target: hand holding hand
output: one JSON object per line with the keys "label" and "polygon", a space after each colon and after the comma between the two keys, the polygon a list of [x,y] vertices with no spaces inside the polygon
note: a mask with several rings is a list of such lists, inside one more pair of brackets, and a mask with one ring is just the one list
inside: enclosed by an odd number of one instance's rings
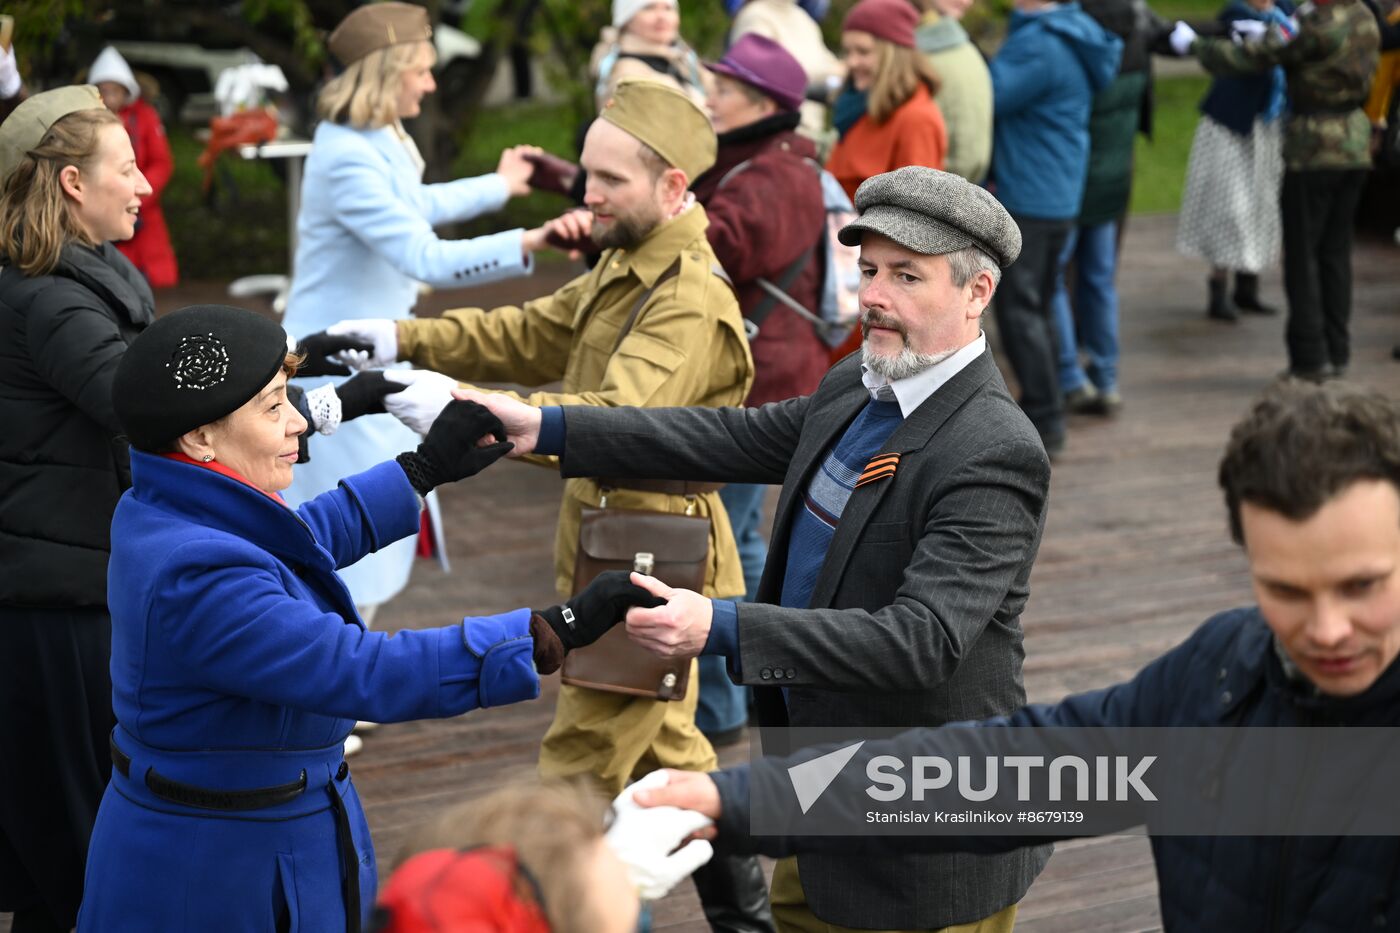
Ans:
{"label": "hand holding hand", "polygon": [[504,437],[515,446],[511,456],[520,457],[533,453],[538,441],[542,417],[539,408],[527,404],[507,395],[481,392],[476,390],[457,388],[452,393],[456,399],[473,401],[485,407],[498,417],[506,432]]}
{"label": "hand holding hand", "polygon": [[386,413],[386,397],[404,390],[404,384],[387,380],[385,372],[376,370],[358,373],[336,387],[335,391],[341,402],[341,423],[345,422],[366,414]]}
{"label": "hand holding hand", "polygon": [[548,247],[564,252],[572,259],[578,259],[586,252],[597,252],[599,248],[590,236],[593,219],[592,212],[585,209],[575,209],[547,222],[543,226],[526,231],[522,239],[522,249],[526,252],[533,253]]}
{"label": "hand holding hand", "polygon": [[662,658],[687,658],[699,656],[707,642],[713,618],[713,605],[710,599],[692,591],[672,588],[653,577],[633,572],[631,581],[666,602],[655,609],[639,606],[628,611],[626,618],[627,631],[632,640]]}
{"label": "hand holding hand", "polygon": [[1241,44],[1260,40],[1265,36],[1268,30],[1268,24],[1262,21],[1245,19],[1232,21],[1230,25],[1230,32],[1232,40],[1237,44]]}
{"label": "hand holding hand", "polygon": [[305,336],[297,345],[295,352],[305,356],[305,361],[298,371],[299,376],[313,376],[350,375],[350,370],[341,359],[341,354],[348,351],[358,351],[368,356],[374,349],[373,343],[357,336],[332,334],[326,330]]}
{"label": "hand holding hand", "polygon": [[496,172],[505,179],[511,197],[519,197],[529,193],[531,189],[530,179],[534,168],[528,157],[543,152],[539,147],[523,145],[508,148],[501,153]]}
{"label": "hand holding hand", "polygon": [[499,439],[505,433],[499,419],[481,405],[471,402],[454,400],[439,415],[425,439],[415,451],[402,453],[396,458],[416,490],[423,496],[439,485],[473,476],[508,452],[512,445],[505,442],[490,443],[483,446],[480,442],[492,435]]}
{"label": "hand holding hand", "polygon": [[1170,46],[1177,55],[1184,56],[1190,54],[1192,46],[1198,35],[1192,27],[1183,21],[1178,21],[1169,36]]}
{"label": "hand holding hand", "polygon": [[631,581],[626,571],[607,571],[599,575],[582,590],[563,605],[553,606],[537,613],[549,624],[567,651],[593,644],[624,618],[630,607],[637,606],[652,608],[664,605],[664,601]]}
{"label": "hand holding hand", "polygon": [[453,393],[459,386],[456,380],[442,374],[428,370],[392,369],[384,371],[385,378],[404,387],[402,392],[385,400],[385,409],[404,424],[421,435],[427,435],[436,419],[453,399]]}
{"label": "hand holding hand", "polygon": [[528,181],[530,188],[566,196],[570,195],[580,170],[578,165],[565,159],[541,150],[526,155],[526,160],[531,164],[531,174]]}
{"label": "hand holding hand", "polygon": [[[627,790],[636,788],[633,798],[638,805],[644,808],[670,806],[699,813],[713,820],[720,818],[722,810],[718,789],[713,779],[706,773],[667,769],[663,772],[668,779],[654,786],[647,783],[647,778]],[[701,830],[701,838],[714,838],[714,829]]]}
{"label": "hand holding hand", "polygon": [[713,824],[710,818],[698,812],[665,806],[643,809],[632,798],[637,792],[666,785],[670,772],[657,770],[629,787],[614,801],[612,823],[604,839],[627,868],[629,878],[643,900],[656,900],[669,892],[674,885],[708,862],[714,853],[709,842],[697,838],[677,849],[684,841]]}
{"label": "hand holding hand", "polygon": [[335,354],[340,361],[355,369],[379,369],[397,361],[398,347],[396,321],[384,319],[358,319],[341,321],[328,327],[324,333],[336,337],[349,337],[370,347],[366,350],[347,349],[339,351]]}

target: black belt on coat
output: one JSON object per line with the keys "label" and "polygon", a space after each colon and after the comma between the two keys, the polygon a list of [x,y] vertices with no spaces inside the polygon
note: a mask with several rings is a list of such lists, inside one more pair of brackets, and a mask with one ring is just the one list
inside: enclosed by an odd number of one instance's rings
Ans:
{"label": "black belt on coat", "polygon": [[[144,778],[145,786],[156,796],[167,801],[199,809],[223,812],[245,812],[279,805],[293,800],[307,788],[307,775],[305,769],[301,770],[299,779],[285,784],[268,787],[242,790],[212,790],[169,779],[161,775],[153,768],[148,768]],[[119,748],[113,735],[109,740],[113,765],[123,776],[130,778],[131,759]]]}

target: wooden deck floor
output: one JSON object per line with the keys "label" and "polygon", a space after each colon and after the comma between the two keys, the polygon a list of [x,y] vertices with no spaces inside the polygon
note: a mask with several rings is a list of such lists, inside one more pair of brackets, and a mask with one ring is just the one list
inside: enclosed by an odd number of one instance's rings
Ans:
{"label": "wooden deck floor", "polygon": [[[1055,466],[1048,524],[1023,621],[1027,635],[1026,685],[1032,701],[1045,701],[1124,679],[1216,611],[1250,601],[1243,559],[1228,537],[1213,473],[1229,427],[1250,400],[1284,365],[1282,317],[1222,325],[1204,319],[1204,266],[1173,252],[1174,217],[1134,218],[1126,237],[1122,271],[1123,415],[1112,421],[1074,420],[1065,456]],[[391,628],[445,625],[461,615],[552,603],[551,551],[560,489],[557,475],[511,463],[443,491],[453,575],[420,561],[408,591],[380,612],[380,626]],[[352,764],[383,864],[391,862],[414,828],[441,810],[521,775],[531,775],[540,739],[552,716],[554,683],[538,701],[451,720],[383,726]],[[1140,837],[1112,837],[1062,845],[1022,904],[1018,931],[1139,931],[1159,928],[1155,878],[1146,841]],[[1400,338],[1400,250],[1386,242],[1366,242],[1356,252],[1354,379],[1392,392],[1400,390],[1400,364],[1389,360],[1390,344]],[[657,928],[675,931],[705,930],[694,895],[688,884],[657,906]],[[492,288],[496,301],[543,294],[561,278],[560,270],[546,267],[531,281]],[[1282,307],[1282,288],[1276,275],[1264,279],[1265,296]],[[466,303],[460,297],[429,299],[437,307]],[[743,744],[725,755],[727,764],[748,754]]]}

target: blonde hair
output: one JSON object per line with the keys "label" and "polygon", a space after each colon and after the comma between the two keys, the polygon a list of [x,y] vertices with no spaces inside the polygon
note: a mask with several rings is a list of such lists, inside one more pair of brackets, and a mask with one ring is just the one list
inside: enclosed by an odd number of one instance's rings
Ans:
{"label": "blonde hair", "polygon": [[374,129],[394,123],[399,118],[397,102],[403,74],[413,66],[424,47],[432,47],[425,41],[394,44],[371,52],[355,62],[324,86],[317,99],[317,113],[324,119],[358,129]]}
{"label": "blonde hair", "polygon": [[74,111],[54,121],[37,146],[25,153],[0,190],[0,259],[30,277],[48,275],[57,266],[64,245],[77,241],[94,245],[72,211],[60,180],[62,170],[71,165],[84,172],[90,171],[99,148],[101,129],[106,126],[122,126],[119,119],[105,108]]}
{"label": "blonde hair", "polygon": [[883,123],[914,94],[919,83],[923,83],[928,89],[930,96],[936,96],[940,82],[933,67],[918,49],[900,46],[877,37],[875,41],[879,55],[878,65],[868,96],[867,113],[874,123]]}
{"label": "blonde hair", "polygon": [[[436,824],[419,834],[397,864],[422,851],[440,848],[461,849],[478,846],[508,846],[514,849],[521,866],[535,879],[545,902],[542,906],[553,933],[589,933],[597,927],[594,916],[580,908],[587,902],[590,880],[587,869],[604,831],[605,800],[583,783],[544,780],[514,784],[448,811]],[[534,901],[535,893],[527,883],[517,885],[516,895]]]}

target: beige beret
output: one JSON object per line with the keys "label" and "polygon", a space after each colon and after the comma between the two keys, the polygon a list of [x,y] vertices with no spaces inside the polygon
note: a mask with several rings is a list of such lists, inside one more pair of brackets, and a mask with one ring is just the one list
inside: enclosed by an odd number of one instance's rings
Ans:
{"label": "beige beret", "polygon": [[345,17],[327,39],[328,48],[340,63],[347,67],[374,51],[398,44],[432,40],[432,32],[426,8],[413,4],[398,2],[384,2],[361,6]]}
{"label": "beige beret", "polygon": [[7,178],[17,167],[25,154],[37,146],[54,123],[70,113],[90,109],[105,110],[99,91],[94,85],[71,85],[40,93],[20,103],[0,127],[0,180]]}
{"label": "beige beret", "polygon": [[680,90],[661,82],[643,78],[628,78],[620,81],[600,113],[600,118],[612,123],[652,148],[670,165],[683,171],[692,182],[716,163],[717,140],[709,118],[699,106]]}

